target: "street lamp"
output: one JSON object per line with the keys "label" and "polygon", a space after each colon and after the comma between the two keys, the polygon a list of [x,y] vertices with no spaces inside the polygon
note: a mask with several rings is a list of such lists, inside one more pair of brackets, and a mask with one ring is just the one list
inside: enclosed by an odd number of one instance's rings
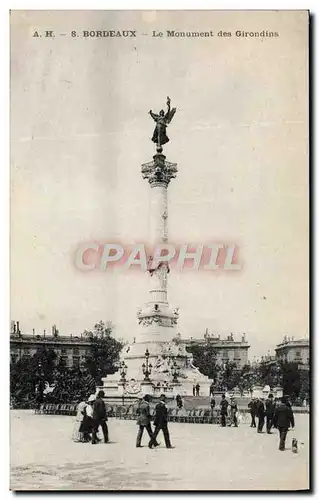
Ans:
{"label": "street lamp", "polygon": [[144,381],[150,381],[151,369],[152,371],[152,366],[149,362],[149,358],[150,354],[148,350],[149,349],[146,349],[145,354],[145,363],[142,364],[142,368],[144,376]]}
{"label": "street lamp", "polygon": [[281,367],[279,362],[277,362],[275,367],[276,373],[276,384],[280,386],[282,385],[283,380]]}
{"label": "street lamp", "polygon": [[121,382],[126,382],[126,377],[125,379],[127,372],[127,366],[124,361],[123,361],[120,366],[121,372],[120,370]]}
{"label": "street lamp", "polygon": [[124,400],[125,396],[124,394],[126,381],[127,367],[127,366],[123,360],[120,366],[120,377],[121,375],[120,383],[121,383],[123,387],[122,398],[122,403],[124,407]]}
{"label": "street lamp", "polygon": [[173,383],[178,383],[178,378],[177,378],[179,375],[178,368],[178,366],[175,359],[171,368],[171,370],[173,378]]}
{"label": "street lamp", "polygon": [[38,385],[37,390],[38,394],[38,398],[37,398],[39,403],[42,403],[43,399],[44,383],[44,375],[41,360],[40,362],[39,360],[37,369],[38,381]]}

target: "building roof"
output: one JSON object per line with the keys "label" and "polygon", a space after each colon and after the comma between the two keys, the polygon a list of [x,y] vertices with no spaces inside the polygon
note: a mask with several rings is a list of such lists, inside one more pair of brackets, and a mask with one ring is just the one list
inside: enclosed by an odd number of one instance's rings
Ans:
{"label": "building roof", "polygon": [[309,338],[306,338],[294,340],[294,338],[290,338],[286,337],[283,341],[276,346],[275,351],[287,348],[300,347],[309,347]]}
{"label": "building roof", "polygon": [[28,343],[28,344],[32,343],[43,344],[43,343],[48,344],[75,344],[90,345],[90,340],[86,337],[80,337],[71,335],[67,336],[58,335],[58,336],[49,335],[23,334],[10,334],[10,342],[13,343]]}

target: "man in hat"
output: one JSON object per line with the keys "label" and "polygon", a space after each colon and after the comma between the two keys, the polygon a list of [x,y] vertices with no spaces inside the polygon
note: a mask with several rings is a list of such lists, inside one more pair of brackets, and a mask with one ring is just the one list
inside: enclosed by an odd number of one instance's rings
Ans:
{"label": "man in hat", "polygon": [[229,426],[235,425],[233,426],[238,427],[238,422],[237,415],[238,409],[237,404],[234,397],[231,398],[230,407],[230,422]]}
{"label": "man in hat", "polygon": [[257,433],[262,433],[263,431],[264,424],[265,418],[265,409],[263,400],[259,398],[257,398],[256,405],[256,414],[258,418]]}
{"label": "man in hat", "polygon": [[150,439],[148,446],[151,448],[159,445],[154,437],[151,426],[151,420],[150,407],[149,403],[150,399],[149,395],[145,395],[142,400],[139,404],[137,409],[137,413],[138,417],[137,420],[137,424],[139,427],[136,443],[136,447],[141,447],[141,442],[144,430],[145,427],[149,435]]}
{"label": "man in hat", "polygon": [[106,423],[107,419],[107,413],[106,406],[102,398],[105,397],[104,391],[100,390],[98,393],[96,398],[93,404],[93,423],[92,440],[92,444],[96,444],[98,442],[97,435],[99,427],[101,426],[104,438],[104,442],[108,444],[109,440],[108,427]]}
{"label": "man in hat", "polygon": [[256,398],[254,398],[249,402],[248,407],[250,410],[251,419],[251,423],[250,427],[252,427],[256,428],[256,423],[255,418],[257,415],[257,402]]}
{"label": "man in hat", "polygon": [[168,412],[166,404],[166,397],[163,393],[160,397],[160,400],[155,409],[155,416],[154,423],[155,427],[154,436],[155,441],[160,430],[162,430],[164,437],[166,448],[172,448],[170,441],[170,438],[167,424],[168,422]]}
{"label": "man in hat", "polygon": [[280,438],[279,447],[280,452],[285,450],[285,442],[288,430],[290,426],[294,429],[294,417],[291,406],[288,403],[286,397],[282,397],[280,403],[276,406],[273,419],[273,423],[274,427],[278,429]]}
{"label": "man in hat", "polygon": [[273,398],[273,394],[269,394],[269,395],[265,403],[266,411],[266,425],[267,433],[270,434],[271,434],[271,429],[273,421],[274,412],[275,410],[275,406]]}
{"label": "man in hat", "polygon": [[222,427],[226,427],[226,421],[228,410],[228,404],[229,404],[226,398],[226,394],[222,394],[222,398],[220,404],[221,425]]}

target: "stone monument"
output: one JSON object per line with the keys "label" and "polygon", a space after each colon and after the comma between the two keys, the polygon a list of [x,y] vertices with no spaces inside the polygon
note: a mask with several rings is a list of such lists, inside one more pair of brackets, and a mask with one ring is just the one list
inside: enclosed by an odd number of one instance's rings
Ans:
{"label": "stone monument", "polygon": [[[138,310],[137,316],[139,332],[133,343],[125,347],[122,353],[119,372],[103,379],[103,387],[108,397],[115,396],[125,398],[136,397],[146,393],[156,395],[164,392],[169,396],[192,394],[193,385],[199,383],[201,387],[200,392],[206,396],[209,394],[209,386],[212,381],[200,373],[193,363],[193,358],[181,342],[181,336],[177,330],[179,311],[170,307],[167,294],[167,281],[170,270],[168,264],[164,262],[157,265],[150,259],[148,264],[149,286],[149,295],[148,300],[142,308]],[[141,171],[143,179],[147,180],[151,189],[150,230],[150,245],[154,248],[159,244],[168,243],[168,206],[167,193],[169,184],[178,174],[177,164],[167,161],[162,146],[169,141],[166,133],[166,129],[176,112],[176,108],[170,109],[170,99],[167,98],[167,110],[166,115],[162,109],[159,114],[149,112],[156,124],[152,139],[156,144],[156,153],[151,161],[142,165]]]}

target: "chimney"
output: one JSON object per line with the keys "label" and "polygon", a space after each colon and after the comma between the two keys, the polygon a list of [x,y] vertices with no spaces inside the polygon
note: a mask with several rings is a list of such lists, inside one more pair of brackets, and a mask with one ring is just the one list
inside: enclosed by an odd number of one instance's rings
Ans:
{"label": "chimney", "polygon": [[34,337],[35,335],[35,331],[34,327],[32,331],[33,335]]}
{"label": "chimney", "polygon": [[20,335],[21,334],[19,326],[19,321],[17,321],[16,323],[17,327],[16,325],[17,330],[17,334]]}

